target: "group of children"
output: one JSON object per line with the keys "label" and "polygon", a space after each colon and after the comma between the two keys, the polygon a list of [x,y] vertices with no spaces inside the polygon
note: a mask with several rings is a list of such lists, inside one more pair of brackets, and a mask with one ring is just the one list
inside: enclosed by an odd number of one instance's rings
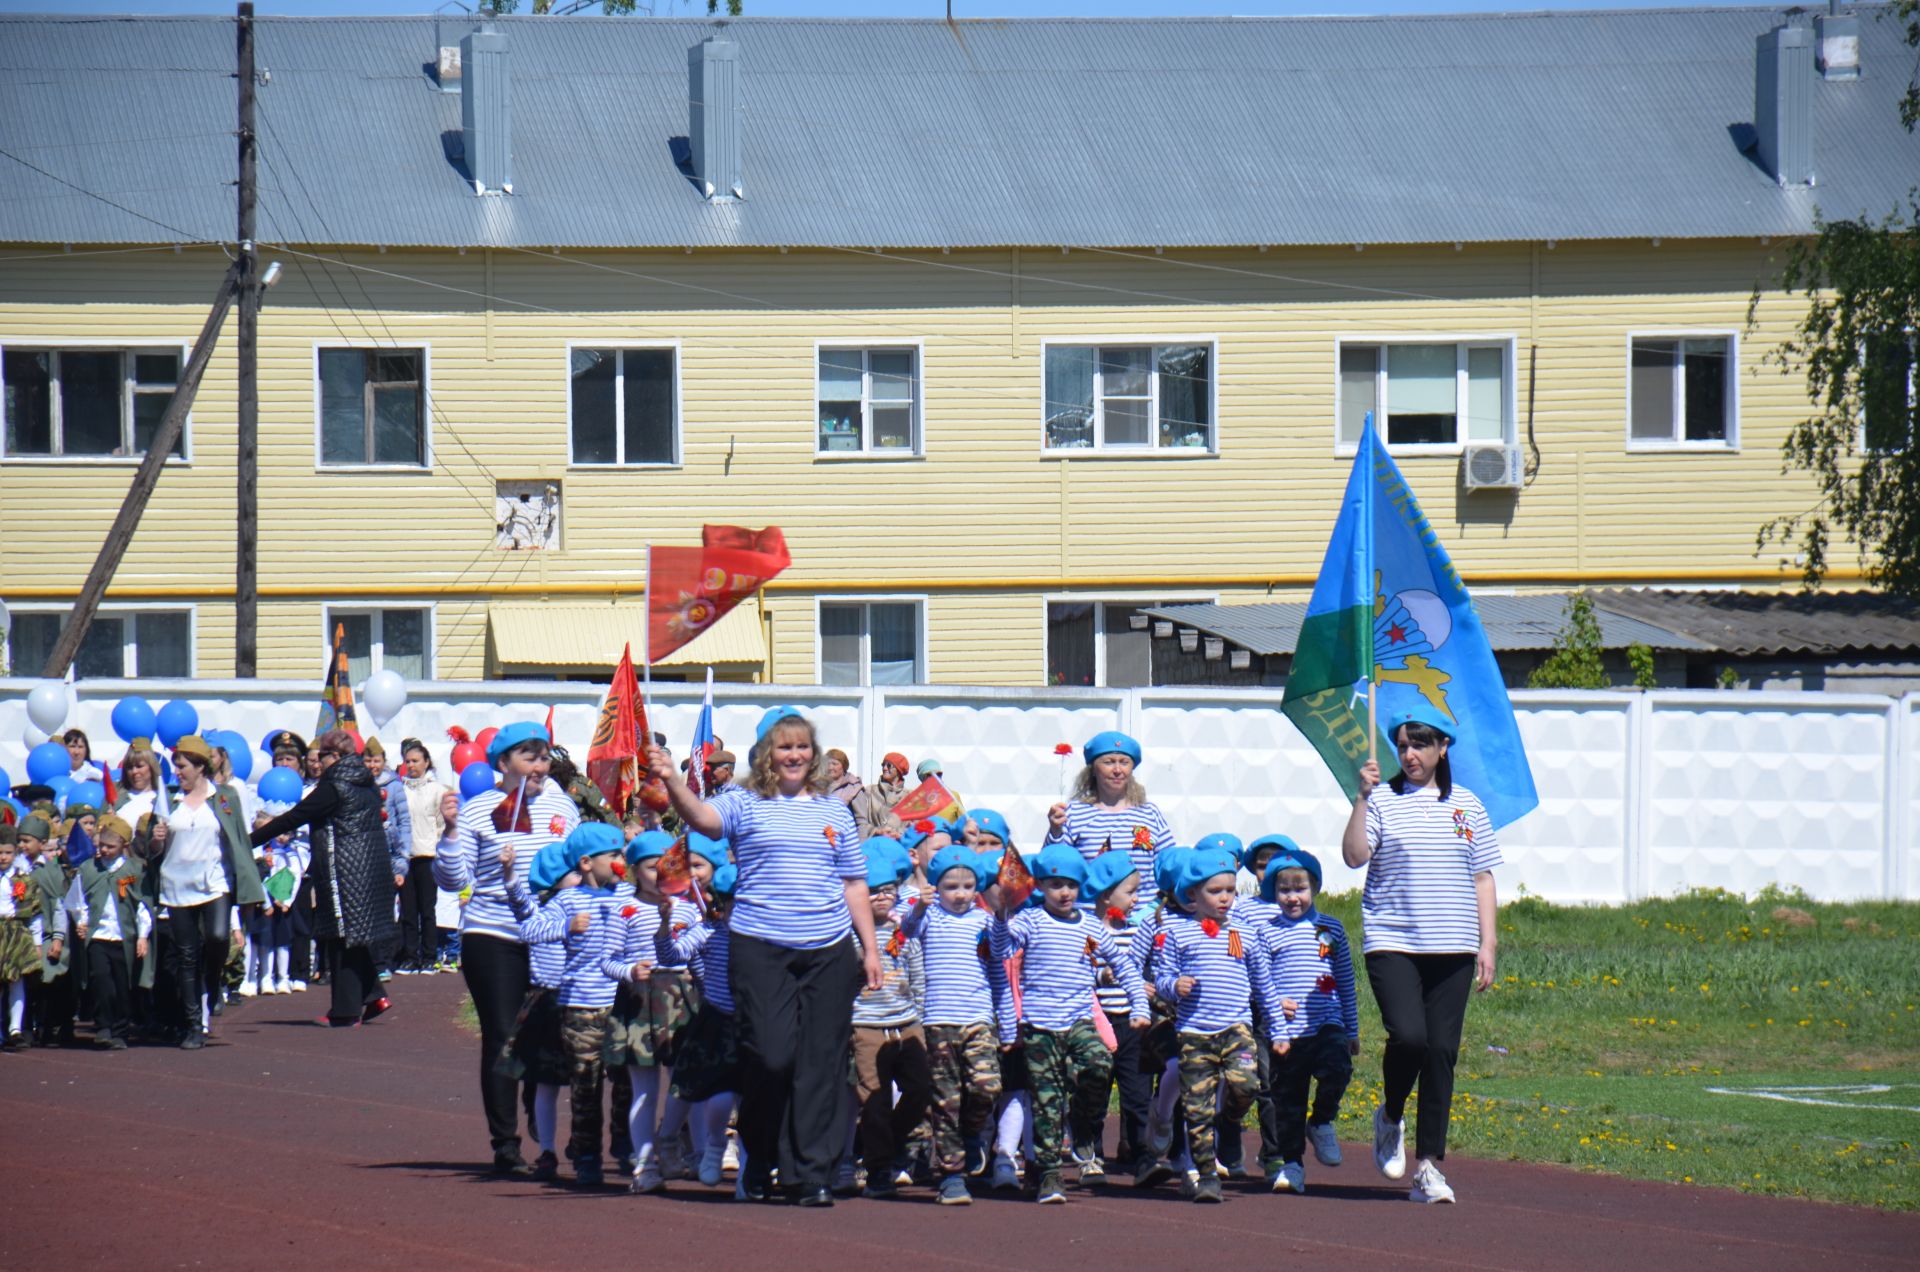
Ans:
{"label": "group of children", "polygon": [[[927,820],[863,844],[882,980],[855,1000],[847,1083],[847,1141],[833,1190],[885,1199],[910,1183],[930,1183],[941,1204],[968,1204],[976,1188],[1025,1189],[1041,1203],[1062,1203],[1069,1168],[1084,1187],[1124,1169],[1139,1188],[1173,1182],[1194,1202],[1222,1201],[1222,1178],[1242,1177],[1241,1125],[1259,1108],[1259,1172],[1276,1192],[1304,1192],[1307,1148],[1327,1167],[1342,1160],[1333,1126],[1359,1045],[1353,963],[1343,926],[1314,908],[1322,877],[1317,859],[1280,834],[1244,846],[1227,834],[1154,853],[1146,880],[1133,853],[1110,848],[1089,858],[1065,843],[1021,857],[1000,814],[976,808],[958,826]],[[727,989],[728,907],[735,877],[725,841],[585,823],[545,849],[508,895],[530,948],[534,983],[498,1064],[535,1084],[536,1176],[557,1179],[557,1094],[568,1086],[573,1117],[566,1152],[578,1183],[601,1183],[605,1088],[614,1088],[616,1155],[634,1193],[660,1193],[673,1177],[717,1185],[741,1155],[727,1133],[737,1097],[733,1005]],[[1121,1128],[1114,1156],[1104,1152],[1104,1123],[1117,1086]]]}

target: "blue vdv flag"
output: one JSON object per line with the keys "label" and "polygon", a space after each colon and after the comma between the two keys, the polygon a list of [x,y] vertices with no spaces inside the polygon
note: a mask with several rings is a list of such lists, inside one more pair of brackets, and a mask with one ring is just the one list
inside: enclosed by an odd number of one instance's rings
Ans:
{"label": "blue vdv flag", "polygon": [[1459,726],[1448,754],[1454,780],[1480,798],[1494,827],[1508,825],[1538,805],[1537,794],[1504,680],[1465,585],[1389,453],[1375,442],[1369,417],[1296,650],[1283,707],[1350,795],[1357,793],[1357,767],[1368,756],[1366,682],[1372,679],[1381,734],[1379,750],[1383,777],[1398,771],[1395,747],[1383,733],[1392,717],[1422,701]]}

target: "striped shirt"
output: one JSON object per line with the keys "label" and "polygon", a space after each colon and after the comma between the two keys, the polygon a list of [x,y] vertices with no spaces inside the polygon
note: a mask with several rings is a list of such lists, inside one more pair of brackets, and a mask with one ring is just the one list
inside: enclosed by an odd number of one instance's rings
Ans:
{"label": "striped shirt", "polygon": [[[1170,926],[1155,961],[1155,988],[1162,998],[1175,1004],[1177,1028],[1182,1033],[1213,1034],[1235,1025],[1252,1025],[1254,1001],[1258,1000],[1271,1016],[1279,1010],[1271,976],[1271,938],[1265,928],[1239,925],[1230,918],[1209,934],[1205,923],[1195,919]],[[1177,993],[1177,980],[1191,976],[1195,982],[1185,997]]]}
{"label": "striped shirt", "polygon": [[1237,898],[1229,913],[1230,919],[1245,926],[1277,922],[1281,916],[1281,908],[1277,903],[1264,901],[1256,895],[1249,896],[1243,894]]}
{"label": "striped shirt", "polygon": [[496,831],[492,811],[508,796],[495,788],[473,797],[461,807],[452,844],[434,857],[433,874],[440,889],[457,893],[470,888],[472,896],[461,912],[461,937],[478,934],[520,943],[520,928],[508,902],[499,857],[501,850],[510,843],[515,849],[514,876],[524,886],[537,852],[548,843],[565,837],[578,824],[578,809],[561,788],[549,779],[529,802],[530,833]]}
{"label": "striped shirt", "polygon": [[[1127,992],[1120,982],[1109,970],[1102,969],[1097,985],[1096,994],[1103,1012],[1111,1016],[1124,1016],[1130,1014],[1131,1004]],[[1133,962],[1132,949],[1136,928],[1130,925],[1117,928],[1106,924],[1107,933],[1129,963]]]}
{"label": "striped shirt", "polygon": [[893,939],[899,928],[890,921],[876,930],[883,976],[882,986],[879,990],[862,989],[854,1001],[852,1024],[857,1027],[898,1029],[919,1023],[924,987],[922,951],[918,943],[902,939],[895,950]]}
{"label": "striped shirt", "polygon": [[1469,790],[1455,784],[1446,803],[1438,802],[1438,787],[1410,788],[1400,796],[1384,781],[1373,789],[1366,808],[1366,832],[1372,855],[1367,868],[1362,907],[1364,952],[1389,951],[1416,954],[1476,952],[1480,941],[1474,876],[1504,863],[1483,805]]}
{"label": "striped shirt", "polygon": [[[610,890],[584,884],[559,891],[520,926],[522,939],[533,949],[548,943],[559,943],[565,950],[565,964],[557,985],[560,1006],[599,1009],[612,1007],[617,986],[602,969],[608,955],[624,935],[618,900]],[[510,896],[516,899],[515,909],[532,902],[518,878],[510,884]],[[571,931],[572,920],[583,913],[592,920],[586,932]]]}
{"label": "striped shirt", "polygon": [[703,917],[692,903],[681,897],[668,898],[669,912],[663,928],[662,917],[658,905],[637,896],[625,904],[622,937],[610,945],[604,961],[604,975],[615,982],[630,980],[633,967],[644,962],[659,971],[686,971],[693,948],[681,938],[703,924]]}
{"label": "striped shirt", "polygon": [[705,1000],[719,1011],[731,1015],[735,1010],[729,979],[730,934],[726,918],[705,920],[679,933],[672,941],[671,956],[687,963],[700,983]]}
{"label": "striped shirt", "polygon": [[1045,843],[1070,843],[1089,861],[1111,847],[1127,852],[1142,881],[1135,910],[1148,910],[1156,902],[1150,890],[1156,854],[1175,846],[1174,834],[1162,811],[1151,801],[1125,808],[1113,808],[1076,801],[1068,805],[1066,827],[1059,833],[1050,828]]}
{"label": "striped shirt", "polygon": [[1159,960],[1158,953],[1165,945],[1168,938],[1165,934],[1181,924],[1193,922],[1189,914],[1169,904],[1149,911],[1143,915],[1136,909],[1134,925],[1135,933],[1129,953],[1138,973],[1149,988],[1154,987]]}
{"label": "striped shirt", "polygon": [[[1131,1016],[1146,1019],[1149,1013],[1145,988],[1132,962],[1108,929],[1077,910],[1065,920],[1042,908],[1030,908],[993,924],[992,946],[995,957],[1003,960],[1020,953],[1021,1020],[1048,1031],[1064,1031],[1077,1022],[1090,1020],[1095,1006],[1096,963],[1111,972],[1126,994]],[[1001,1041],[1012,1042],[1017,1036],[1017,1022],[1009,1011],[998,1021]]]}
{"label": "striped shirt", "polygon": [[729,924],[736,933],[789,948],[819,948],[845,940],[853,928],[842,884],[849,879],[865,879],[868,869],[854,820],[846,805],[831,797],[762,798],[743,788],[727,792],[710,804],[721,817],[721,837],[731,842],[739,875]]}
{"label": "striped shirt", "polygon": [[974,905],[957,915],[937,903],[915,907],[902,927],[909,939],[921,949],[924,996],[922,1019],[925,1024],[955,1026],[992,1022],[996,999],[987,966],[993,919],[989,911]]}
{"label": "striped shirt", "polygon": [[1344,1029],[1350,1039],[1358,1036],[1357,999],[1353,963],[1346,933],[1340,921],[1310,908],[1298,921],[1282,918],[1270,925],[1274,1000],[1291,999],[1299,1007],[1292,1022],[1281,1018],[1275,1037],[1295,1039],[1316,1033],[1328,1024]]}
{"label": "striped shirt", "polygon": [[[551,941],[529,945],[529,978],[532,985],[548,989],[559,989],[564,977],[566,961],[566,950],[563,942]],[[509,889],[508,898],[518,920],[523,924],[534,916],[545,902],[529,895],[525,889],[516,886]]]}

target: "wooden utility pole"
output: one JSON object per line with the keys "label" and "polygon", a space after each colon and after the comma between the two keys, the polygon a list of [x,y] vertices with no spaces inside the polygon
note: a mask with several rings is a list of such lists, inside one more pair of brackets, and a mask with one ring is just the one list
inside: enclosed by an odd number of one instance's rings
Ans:
{"label": "wooden utility pole", "polygon": [[257,355],[258,315],[261,297],[255,242],[256,179],[254,7],[250,0],[238,4],[237,33],[238,127],[238,202],[237,427],[237,536],[235,610],[235,676],[250,679],[257,675],[257,616],[258,470],[257,425],[258,410]]}

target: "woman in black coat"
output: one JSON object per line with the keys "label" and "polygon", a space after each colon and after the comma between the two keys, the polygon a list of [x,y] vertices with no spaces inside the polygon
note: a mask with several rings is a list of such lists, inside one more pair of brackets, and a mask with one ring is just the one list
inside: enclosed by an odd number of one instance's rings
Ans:
{"label": "woman in black coat", "polygon": [[251,831],[255,847],[305,825],[311,827],[312,862],[307,876],[314,881],[314,936],[335,956],[331,1006],[324,1022],[334,1027],[352,1027],[389,1009],[376,968],[376,955],[395,946],[400,934],[394,914],[395,892],[381,797],[371,771],[355,750],[353,735],[336,729],[317,739],[313,747],[321,768],[317,785],[291,810]]}

